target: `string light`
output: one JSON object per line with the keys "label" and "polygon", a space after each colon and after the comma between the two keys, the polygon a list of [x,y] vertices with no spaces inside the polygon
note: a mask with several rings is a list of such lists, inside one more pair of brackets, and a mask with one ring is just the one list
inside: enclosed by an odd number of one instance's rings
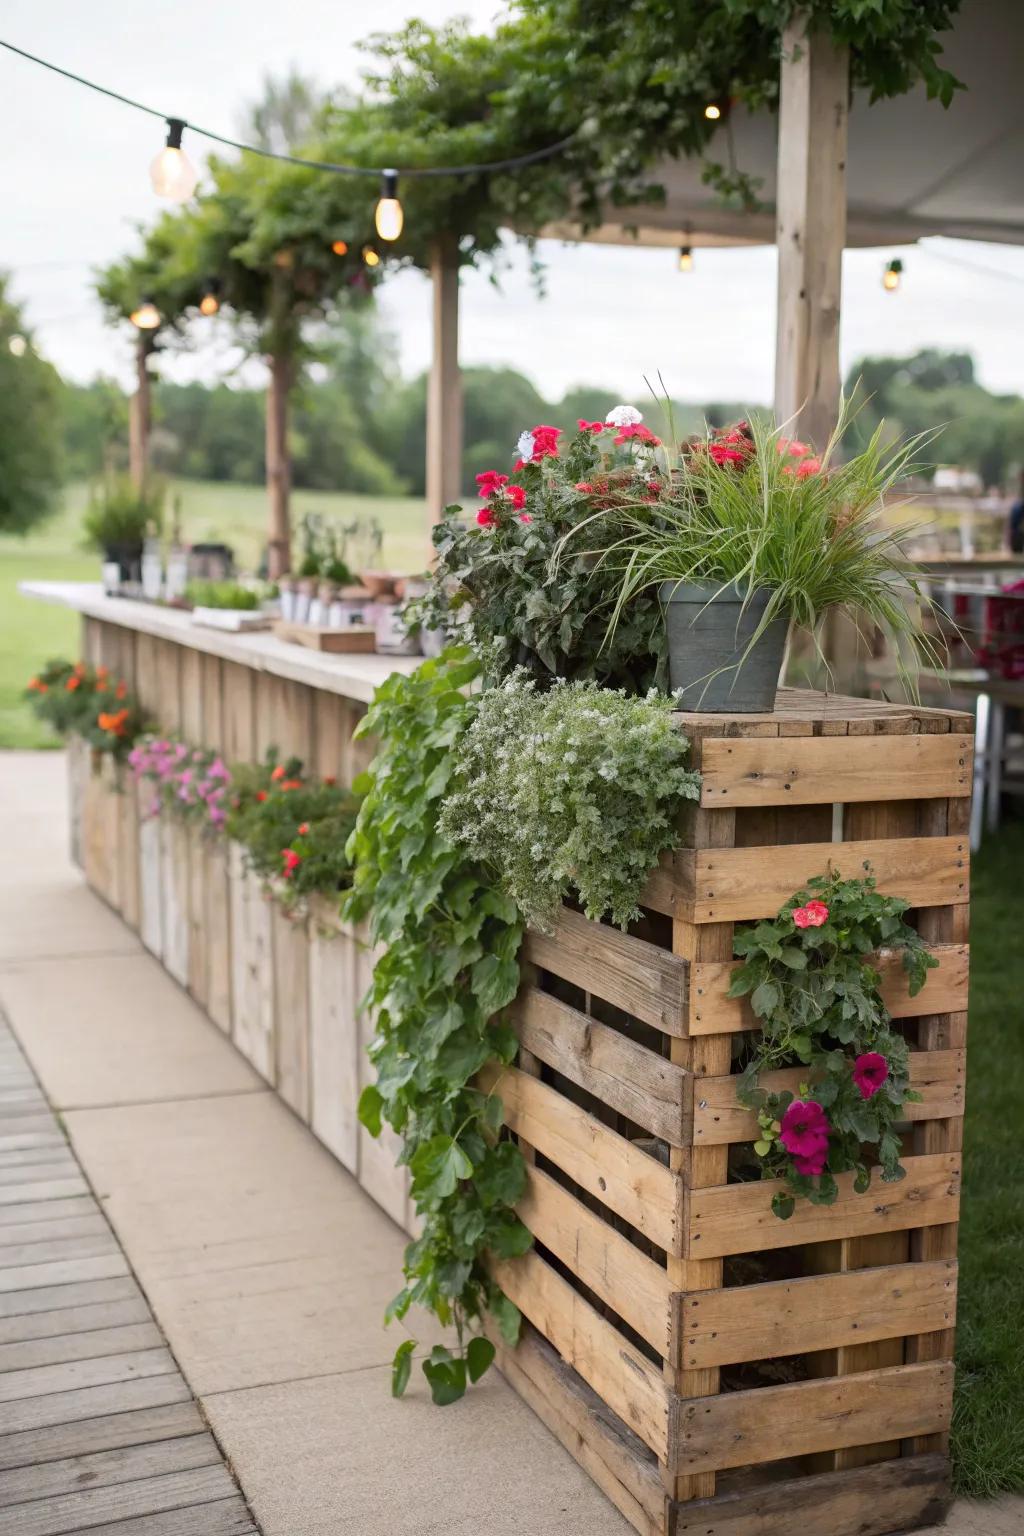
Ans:
{"label": "string light", "polygon": [[374,268],[378,266],[381,262],[381,255],[370,245],[363,246],[362,255],[363,261],[367,267]]}
{"label": "string light", "polygon": [[219,295],[220,291],[220,282],[216,279],[209,279],[204,286],[204,291],[199,304],[200,313],[208,317],[215,315],[220,307]]}
{"label": "string light", "polygon": [[899,289],[903,270],[903,263],[901,259],[895,258],[888,262],[883,270],[882,281],[883,288],[888,292],[894,292]]}
{"label": "string light", "polygon": [[382,174],[381,195],[375,210],[375,226],[380,239],[390,242],[397,240],[401,234],[404,221],[403,209],[397,195],[398,172],[393,169],[386,169]]}
{"label": "string light", "polygon": [[183,131],[186,125],[182,119],[172,117],[166,119],[168,130],[166,144],[150,164],[150,176],[153,189],[157,194],[174,202],[184,203],[192,196],[198,181],[198,173],[181,147]]}
{"label": "string light", "polygon": [[156,330],[161,323],[161,314],[151,299],[145,297],[141,303],[130,315],[131,322],[140,330]]}
{"label": "string light", "polygon": [[719,103],[715,102],[708,102],[704,108],[704,116],[706,120],[713,121],[717,121],[721,119],[722,115],[722,109]]}
{"label": "string light", "polygon": [[349,245],[346,240],[339,238],[332,242],[331,249],[334,254],[340,257],[345,256],[349,250]]}
{"label": "string light", "polygon": [[694,260],[692,248],[688,245],[680,247],[678,259],[678,268],[680,272],[689,272],[693,270],[694,264]]}

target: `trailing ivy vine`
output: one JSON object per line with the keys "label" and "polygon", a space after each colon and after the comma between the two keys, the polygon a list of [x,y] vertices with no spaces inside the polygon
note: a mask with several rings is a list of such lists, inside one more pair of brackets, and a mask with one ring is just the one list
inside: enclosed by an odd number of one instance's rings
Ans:
{"label": "trailing ivy vine", "polygon": [[[365,795],[348,850],[355,866],[354,884],[341,909],[349,921],[368,920],[370,942],[385,946],[375,966],[369,1000],[377,1026],[370,1052],[378,1077],[360,1096],[359,1119],[375,1137],[386,1120],[403,1138],[400,1162],[409,1166],[422,1235],[406,1248],[404,1286],[387,1308],[386,1318],[402,1318],[416,1302],[456,1329],[457,1349],[436,1347],[422,1366],[436,1403],[449,1404],[486,1370],[495,1354],[491,1341],[475,1331],[489,1311],[510,1345],[517,1341],[521,1315],[488,1275],[485,1253],[511,1258],[527,1251],[533,1239],[512,1208],[525,1187],[525,1166],[517,1145],[500,1137],[504,1109],[499,1098],[470,1086],[486,1061],[513,1062],[518,1040],[501,1013],[518,991],[522,924],[514,902],[496,888],[491,872],[456,850],[437,829],[438,811],[454,767],[454,747],[473,719],[477,704],[462,691],[478,676],[479,664],[468,650],[455,648],[406,677],[394,675],[380,687],[359,731],[380,740],[380,752],[354,789]],[[407,1339],[396,1352],[391,1383],[399,1396],[409,1381],[413,1343]]]}
{"label": "trailing ivy vine", "polygon": [[[894,1130],[906,1103],[921,1097],[909,1088],[909,1053],[905,1040],[892,1029],[873,959],[879,950],[900,952],[911,996],[920,991],[936,961],[904,919],[909,902],[880,894],[872,877],[844,881],[838,872],[817,877],[788,901],[774,920],[761,922],[737,932],[734,948],[742,960],[731,983],[730,996],[747,996],[761,1027],[737,1086],[738,1101],[758,1114],[759,1135],[754,1147],[764,1177],[784,1181],[771,1204],[776,1215],[785,1220],[793,1213],[797,1196],[823,1206],[833,1204],[838,1197],[837,1172],[855,1171],[854,1190],[866,1193],[872,1176],[863,1148],[875,1147],[885,1182],[903,1178],[900,1138]],[[761,1072],[794,1066],[807,1069],[796,1091],[766,1089],[760,1082]]]}

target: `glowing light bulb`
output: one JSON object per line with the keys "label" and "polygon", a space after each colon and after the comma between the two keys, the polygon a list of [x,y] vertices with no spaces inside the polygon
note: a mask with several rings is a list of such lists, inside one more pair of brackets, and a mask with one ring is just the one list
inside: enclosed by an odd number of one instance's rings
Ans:
{"label": "glowing light bulb", "polygon": [[883,271],[882,280],[883,289],[888,292],[896,292],[900,287],[903,264],[901,260],[897,258],[887,263]]}
{"label": "glowing light bulb", "polygon": [[373,268],[379,265],[381,261],[381,255],[371,246],[368,245],[363,248],[362,253],[363,261],[367,267]]}
{"label": "glowing light bulb", "polygon": [[404,222],[404,216],[401,204],[397,196],[397,171],[388,168],[382,172],[381,196],[376,208],[375,217],[375,227],[380,238],[389,242],[397,240],[401,234]]}
{"label": "glowing light bulb", "polygon": [[28,344],[26,338],[19,334],[14,334],[9,338],[8,345],[9,351],[16,357],[21,357],[25,354]]}
{"label": "glowing light bulb", "polygon": [[338,256],[345,256],[348,252],[349,246],[347,241],[340,238],[332,242],[331,248],[333,253]]}
{"label": "glowing light bulb", "polygon": [[704,109],[704,118],[710,121],[716,121],[720,119],[722,115],[722,110],[720,105],[715,102],[709,102]]}
{"label": "glowing light bulb", "polygon": [[130,320],[139,330],[156,330],[161,323],[161,314],[153,302],[147,298],[130,314]]}
{"label": "glowing light bulb", "polygon": [[166,145],[151,162],[150,175],[153,189],[158,195],[180,203],[186,202],[194,191],[198,181],[198,173],[181,147],[182,136],[185,124],[181,119],[169,118]]}
{"label": "glowing light bulb", "polygon": [[689,272],[693,270],[694,264],[694,258],[691,246],[684,246],[680,248],[678,260],[678,268],[680,272]]}
{"label": "glowing light bulb", "polygon": [[199,306],[200,312],[205,316],[212,316],[218,312],[220,306],[219,301],[216,295],[213,291],[208,291],[202,296]]}

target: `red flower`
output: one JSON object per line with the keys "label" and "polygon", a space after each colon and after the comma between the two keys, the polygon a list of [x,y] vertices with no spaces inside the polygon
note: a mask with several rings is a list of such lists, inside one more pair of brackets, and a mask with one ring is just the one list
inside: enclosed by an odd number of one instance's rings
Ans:
{"label": "red flower", "polygon": [[590,482],[582,481],[575,484],[575,491],[585,494],[594,494],[595,488]]}
{"label": "red flower", "polygon": [[524,512],[519,515],[519,521],[524,524],[529,524],[533,521],[531,514]]}
{"label": "red flower", "polygon": [[302,788],[301,780],[297,779],[287,779],[281,785],[282,791],[288,791]]}
{"label": "red flower", "polygon": [[497,521],[495,514],[490,507],[484,507],[479,510],[476,517],[477,524],[482,527],[490,527],[495,525]]}
{"label": "red flower", "polygon": [[284,778],[285,774],[285,766],[278,764],[273,770],[271,774],[272,781],[277,782]]}
{"label": "red flower", "polygon": [[258,790],[256,794],[255,798],[258,803],[264,803],[267,799],[267,792],[263,790]]}
{"label": "red flower", "polygon": [[796,467],[796,476],[799,478],[806,478],[812,475],[819,473],[821,469],[821,462],[819,457],[810,457],[802,460]]}
{"label": "red flower", "polygon": [[863,1099],[868,1099],[874,1096],[882,1087],[889,1075],[889,1068],[887,1060],[882,1054],[875,1052],[868,1052],[857,1057],[853,1067],[853,1079]]}
{"label": "red flower", "polygon": [[322,783],[327,786],[333,787],[337,782],[335,776],[323,776]]}
{"label": "red flower", "polygon": [[743,464],[748,457],[747,453],[737,448],[726,446],[724,442],[711,442],[708,446],[708,452],[713,462],[720,466],[724,466],[728,464]]}
{"label": "red flower", "polygon": [[829,909],[824,903],[818,900],[810,900],[805,906],[795,909],[792,914],[794,923],[797,928],[806,929],[810,927],[819,928],[824,925],[829,916]]}
{"label": "red flower", "polygon": [[526,500],[526,492],[524,487],[517,485],[510,485],[503,493],[504,499],[508,501],[514,510],[520,510],[524,507]]}
{"label": "red flower", "polygon": [[659,447],[661,440],[655,435],[642,423],[631,423],[620,428],[613,441],[615,445],[620,445],[630,440],[634,440]]}
{"label": "red flower", "polygon": [[74,691],[79,688],[81,681],[80,675],[76,673],[68,678],[65,685],[67,691]]}
{"label": "red flower", "polygon": [[577,423],[579,431],[583,432],[598,433],[605,430],[606,423],[599,421],[588,421],[581,418]]}
{"label": "red flower", "polygon": [[560,429],[550,426],[540,425],[532,428],[533,444],[532,462],[537,462],[546,457],[556,457],[558,453],[557,441],[560,434]]}
{"label": "red flower", "polygon": [[124,700],[127,695],[127,686],[126,681],[122,680],[118,682],[115,691],[115,698],[119,701]]}
{"label": "red flower", "polygon": [[302,822],[298,828],[298,836],[306,836],[309,832],[309,822]]}
{"label": "red flower", "polygon": [[478,487],[478,495],[482,498],[488,498],[492,496],[509,482],[509,477],[496,471],[488,471],[475,476]]}
{"label": "red flower", "polygon": [[281,855],[284,867],[283,872],[286,878],[291,878],[294,874],[301,861],[301,855],[291,848],[281,849]]}
{"label": "red flower", "polygon": [[827,1148],[829,1126],[824,1110],[817,1101],[806,1101],[794,1100],[785,1111],[781,1124],[780,1139],[784,1147],[795,1159],[816,1160],[820,1157],[823,1164]]}

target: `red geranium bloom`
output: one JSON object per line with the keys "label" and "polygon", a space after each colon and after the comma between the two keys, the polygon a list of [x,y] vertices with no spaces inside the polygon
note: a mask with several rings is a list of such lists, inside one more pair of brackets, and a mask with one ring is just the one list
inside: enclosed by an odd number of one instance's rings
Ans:
{"label": "red geranium bloom", "polygon": [[586,494],[593,494],[595,490],[594,485],[586,481],[582,481],[575,484],[575,491]]}
{"label": "red geranium bloom", "polygon": [[519,515],[519,521],[524,524],[529,524],[533,521],[531,514],[524,512]]}
{"label": "red geranium bloom", "polygon": [[292,877],[301,861],[301,855],[291,848],[281,849],[281,855],[284,867],[283,871],[286,878]]}
{"label": "red geranium bloom", "polygon": [[582,418],[578,420],[578,429],[582,432],[586,432],[597,433],[605,430],[606,423],[599,421],[588,421]]}
{"label": "red geranium bloom", "polygon": [[805,906],[795,909],[792,915],[795,926],[801,929],[806,929],[810,927],[818,928],[824,925],[829,916],[829,909],[824,903],[818,900],[810,900]]}
{"label": "red geranium bloom", "polygon": [[796,467],[796,476],[799,478],[806,478],[812,475],[819,473],[821,469],[821,460],[817,457],[809,457],[802,460]]}
{"label": "red geranium bloom", "polygon": [[815,1101],[794,1100],[785,1111],[781,1124],[780,1140],[788,1152],[794,1157],[806,1159],[816,1159],[826,1147],[829,1127],[825,1112],[821,1105]]}
{"label": "red geranium bloom", "polygon": [[255,798],[258,803],[262,803],[266,801],[267,797],[267,792],[263,790],[259,790],[256,794]]}
{"label": "red geranium bloom", "polygon": [[520,510],[524,507],[526,500],[526,492],[524,487],[517,485],[510,485],[503,493],[504,497],[511,505],[514,510]]}
{"label": "red geranium bloom", "polygon": [[67,679],[65,686],[67,691],[76,691],[80,685],[81,679],[80,675],[76,673]]}
{"label": "red geranium bloom", "polygon": [[557,441],[562,429],[550,426],[540,425],[532,428],[533,444],[532,462],[536,462],[545,457],[556,457],[558,453]]}
{"label": "red geranium bloom", "polygon": [[711,442],[708,447],[709,455],[716,464],[723,467],[728,464],[743,464],[748,455],[740,449],[728,446],[721,442]]}
{"label": "red geranium bloom", "polygon": [[275,782],[279,781],[285,777],[285,766],[278,764],[273,770],[271,774],[271,779]]}
{"label": "red geranium bloom", "polygon": [[308,835],[309,831],[309,826],[308,822],[302,822],[298,828],[298,835],[303,836]]}
{"label": "red geranium bloom", "polygon": [[282,791],[296,790],[302,787],[301,780],[297,779],[287,779],[281,785]]}
{"label": "red geranium bloom", "polygon": [[634,440],[654,446],[660,445],[661,440],[642,423],[632,423],[624,426],[619,429],[614,439],[614,445],[620,445],[630,440]]}
{"label": "red geranium bloom", "polygon": [[496,524],[497,519],[493,510],[489,507],[484,507],[479,510],[476,517],[477,524],[482,527],[490,527]]}
{"label": "red geranium bloom", "polygon": [[882,1087],[889,1075],[889,1068],[887,1060],[882,1054],[875,1052],[868,1052],[857,1057],[853,1067],[853,1077],[862,1098],[868,1099],[874,1096]]}
{"label": "red geranium bloom", "polygon": [[488,498],[492,496],[509,482],[509,477],[496,471],[488,471],[475,476],[478,487],[478,495],[482,498]]}

